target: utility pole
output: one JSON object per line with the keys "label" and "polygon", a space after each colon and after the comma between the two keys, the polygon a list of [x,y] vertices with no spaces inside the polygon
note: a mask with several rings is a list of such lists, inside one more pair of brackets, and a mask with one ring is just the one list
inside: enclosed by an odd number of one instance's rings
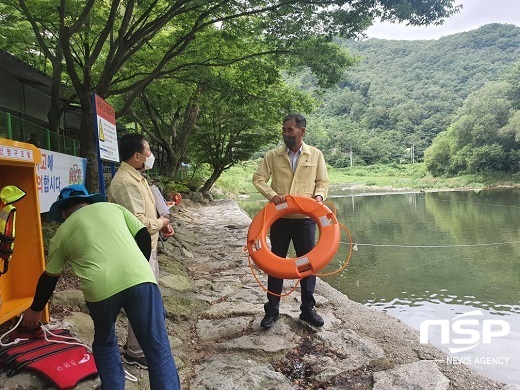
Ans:
{"label": "utility pole", "polygon": [[353,156],[352,151],[352,147],[350,144],[350,151],[349,155],[350,159],[350,167],[354,166],[353,165]]}

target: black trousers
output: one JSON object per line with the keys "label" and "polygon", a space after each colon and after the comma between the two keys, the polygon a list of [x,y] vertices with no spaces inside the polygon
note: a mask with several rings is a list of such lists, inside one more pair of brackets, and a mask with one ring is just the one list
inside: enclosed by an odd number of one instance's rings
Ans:
{"label": "black trousers", "polygon": [[[286,257],[289,249],[290,242],[292,241],[297,257],[300,257],[311,251],[315,245],[315,241],[316,223],[310,218],[302,219],[297,219],[281,218],[273,223],[270,229],[271,252],[280,257]],[[316,284],[316,275],[303,278],[300,282],[301,288],[301,303],[300,310],[307,311],[315,306],[314,292]],[[265,313],[279,312],[280,297],[267,293],[268,302],[264,305]],[[284,280],[270,275],[268,277],[268,291],[281,295]]]}

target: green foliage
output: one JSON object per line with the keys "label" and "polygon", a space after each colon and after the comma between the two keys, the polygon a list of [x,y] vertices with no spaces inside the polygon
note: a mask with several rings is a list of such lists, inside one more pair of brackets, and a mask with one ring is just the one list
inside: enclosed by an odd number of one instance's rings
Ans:
{"label": "green foliage", "polygon": [[507,80],[511,86],[509,98],[513,105],[516,110],[520,109],[520,62],[516,62],[507,76]]}
{"label": "green foliage", "polygon": [[[0,24],[0,40],[17,52],[13,54],[36,53],[42,60],[33,62],[53,76],[54,96],[59,96],[62,81],[70,81],[83,112],[80,135],[82,156],[94,161],[95,151],[90,93],[94,91],[115,105],[118,117],[135,112],[132,116],[149,136],[153,134],[168,156],[164,160],[174,167],[183,159],[200,110],[200,122],[197,126],[198,141],[191,140],[191,145],[200,143],[205,155],[192,148],[193,159],[214,166],[208,185],[233,164],[254,154],[255,150],[271,142],[268,138],[272,123],[266,120],[262,126],[257,119],[247,130],[244,122],[256,120],[253,114],[243,119],[243,113],[253,109],[259,118],[271,117],[275,104],[280,117],[287,111],[309,106],[301,94],[288,95],[292,89],[286,88],[287,98],[273,87],[282,72],[297,69],[311,70],[316,90],[335,82],[345,66],[352,64],[353,59],[344,47],[339,48],[333,37],[350,38],[360,37],[375,18],[418,25],[440,23],[459,9],[454,0],[373,0],[279,1],[230,2],[226,0],[189,0],[124,2],[114,1],[95,1],[5,0],[0,9],[0,16],[16,15],[9,23]],[[363,131],[349,133],[344,146],[334,152],[339,157],[346,144],[357,145],[356,158],[364,163],[399,160],[410,143],[428,142],[434,132],[429,129],[410,134],[412,126],[425,117],[418,108],[409,115],[402,114],[410,105],[404,104],[394,113],[390,108],[402,102],[380,95],[377,83],[392,79],[371,77],[359,80],[355,77],[347,82],[358,96],[352,99],[352,110],[359,115]],[[159,92],[150,86],[159,79],[175,80],[173,87]],[[399,121],[397,140],[392,133],[375,140],[373,135],[392,126]],[[97,169],[90,163],[86,181],[94,188],[97,184]],[[59,98],[53,100],[50,113],[60,113],[63,108]],[[243,91],[234,98],[221,89],[228,81],[231,91]],[[326,147],[334,141],[336,129],[328,129]],[[273,100],[266,99],[262,93],[273,92]],[[146,95],[149,103],[135,103]],[[7,41],[10,36],[20,36],[19,41]],[[242,71],[249,76],[249,80],[240,77]],[[203,140],[211,140],[211,144],[202,145]],[[257,95],[256,103],[248,98]],[[352,43],[357,49],[364,44]],[[271,65],[263,68],[262,60]],[[388,104],[380,105],[376,98]]]}
{"label": "green foliage", "polygon": [[[325,134],[312,142],[323,149],[331,151],[326,160],[334,167],[344,167],[350,163],[349,153],[352,146],[354,164],[367,164],[410,161],[408,150],[413,144],[415,151],[415,161],[422,161],[426,150],[437,135],[446,130],[460,114],[458,110],[468,96],[477,91],[489,82],[502,80],[506,74],[515,82],[508,83],[517,87],[500,91],[504,83],[489,89],[486,97],[479,97],[480,105],[467,106],[467,120],[480,120],[480,140],[487,140],[489,123],[505,124],[509,115],[507,110],[516,104],[509,96],[520,96],[520,72],[518,63],[514,71],[509,71],[520,55],[520,28],[512,25],[488,24],[476,30],[452,35],[437,40],[421,41],[392,41],[377,39],[361,41],[337,40],[354,56],[360,58],[354,67],[349,67],[338,87],[318,95],[322,102],[318,110],[309,116],[309,124],[324,124]],[[446,158],[435,158],[437,173],[444,174],[447,170]],[[475,113],[483,109],[488,115],[484,118],[478,118]],[[492,142],[504,143],[503,139],[496,139]],[[313,91],[312,86],[306,86],[306,90]]]}
{"label": "green foliage", "polygon": [[312,101],[306,94],[285,85],[279,75],[279,70],[274,62],[267,59],[254,57],[218,70],[208,82],[212,88],[207,88],[199,99],[200,111],[194,131],[190,141],[190,159],[200,164],[208,164],[214,170],[199,191],[207,192],[223,172],[238,163],[249,159],[261,148],[272,143],[278,139],[281,119],[280,111],[289,113],[292,109],[305,110],[310,108]]}
{"label": "green foliage", "polygon": [[510,92],[513,87],[509,82],[490,82],[477,91],[469,95],[459,110],[453,123],[447,131],[439,134],[425,154],[425,161],[428,168],[434,175],[466,173],[475,173],[489,171],[518,171],[518,162],[516,158],[520,149],[520,143],[517,138],[517,127],[520,116],[513,108],[512,96]]}
{"label": "green foliage", "polygon": [[468,157],[467,162],[468,172],[497,171],[502,171],[506,168],[505,163],[506,154],[501,145],[495,143],[490,145],[485,145],[472,149],[472,153]]}
{"label": "green foliage", "polygon": [[[31,25],[21,12],[18,0],[5,0],[0,3],[0,48],[14,55],[20,60],[25,62],[47,73],[51,71],[51,65],[44,52],[40,48]],[[41,6],[37,12],[36,17],[40,19],[48,15],[48,9],[53,7],[51,2],[45,0],[40,2]],[[53,34],[49,31],[45,31],[49,34],[44,34],[42,38],[47,42],[53,39]]]}
{"label": "green foliage", "polygon": [[425,150],[424,156],[424,160],[427,170],[435,176],[442,176],[449,173],[450,157],[450,149],[451,151],[450,140],[447,131],[440,133],[429,148]]}
{"label": "green foliage", "polygon": [[505,82],[490,82],[475,92],[469,95],[458,112],[457,117],[453,123],[456,147],[461,147],[468,145],[479,146],[496,142],[499,137],[498,130],[507,124],[511,111],[511,103],[507,97],[509,88],[509,84]]}
{"label": "green foliage", "polygon": [[[189,188],[186,184],[181,181],[174,181],[169,177],[164,176],[160,175],[153,175],[153,173],[150,177],[150,183],[157,185],[165,197],[165,198],[169,198],[169,194],[174,194],[177,192],[185,193],[189,192]],[[172,200],[168,199],[166,200]]]}
{"label": "green foliage", "polygon": [[504,139],[507,139],[513,142],[520,142],[520,110],[515,110],[512,114],[508,122],[499,132],[500,136]]}
{"label": "green foliage", "polygon": [[347,50],[343,49],[338,45],[325,37],[314,37],[300,42],[291,49],[300,53],[296,56],[290,57],[287,62],[289,69],[293,72],[309,69],[316,77],[316,84],[322,87],[332,87],[340,80],[341,76],[346,68],[353,65],[357,60],[349,54]]}
{"label": "green foliage", "polygon": [[[4,0],[0,6],[0,44],[22,57],[34,55],[41,59],[31,62],[53,77],[58,90],[64,81],[69,80],[85,113],[90,112],[90,92],[94,90],[103,98],[122,96],[116,102],[118,115],[128,114],[137,98],[156,80],[162,78],[173,78],[182,83],[199,83],[198,73],[206,73],[208,68],[225,67],[253,57],[274,57],[280,69],[306,67],[313,70],[319,83],[325,85],[333,82],[352,59],[332,41],[337,36],[348,38],[359,37],[375,18],[381,17],[385,19],[419,25],[438,23],[458,10],[453,0],[389,0],[384,2],[327,0],[319,3],[312,1],[278,1],[230,2],[226,0],[190,0],[122,2],[118,1],[96,1]],[[82,155],[90,158],[94,152],[91,118],[84,114],[82,125]],[[249,44],[250,50],[235,51],[237,41]],[[50,110],[55,113],[63,107],[57,98]]]}

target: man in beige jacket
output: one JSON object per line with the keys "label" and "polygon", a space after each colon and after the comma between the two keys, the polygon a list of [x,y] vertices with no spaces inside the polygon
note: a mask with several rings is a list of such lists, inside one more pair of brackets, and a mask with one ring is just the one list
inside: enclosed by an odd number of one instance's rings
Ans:
{"label": "man in beige jacket", "polygon": [[[253,183],[260,193],[271,202],[277,205],[285,202],[285,195],[295,195],[313,198],[318,202],[323,202],[327,195],[329,183],[327,170],[322,152],[316,148],[302,142],[306,132],[306,118],[299,114],[291,114],[284,117],[282,132],[284,145],[267,152],[253,177]],[[271,251],[278,256],[286,258],[288,251],[291,240],[298,258],[311,251],[315,244],[316,223],[310,218],[303,215],[289,215],[274,222],[270,228]],[[301,280],[301,310],[300,319],[314,326],[322,326],[325,322],[316,312],[314,294],[316,282],[316,276],[312,275]],[[269,329],[279,318],[280,295],[283,287],[283,279],[268,275],[268,302],[264,305],[265,315],[261,322],[261,327]]]}
{"label": "man in beige jacket", "polygon": [[[170,237],[175,234],[168,218],[158,215],[155,200],[150,187],[143,174],[145,170],[152,169],[154,161],[154,157],[146,140],[142,134],[132,133],[122,137],[119,142],[120,157],[122,162],[109,187],[109,201],[122,205],[136,216],[144,225],[150,234],[152,242],[152,250],[149,263],[156,278],[160,275],[157,259],[157,246],[160,230],[164,238]],[[146,369],[147,365],[142,349],[139,344],[129,323],[128,328],[128,333],[123,360],[127,363]]]}

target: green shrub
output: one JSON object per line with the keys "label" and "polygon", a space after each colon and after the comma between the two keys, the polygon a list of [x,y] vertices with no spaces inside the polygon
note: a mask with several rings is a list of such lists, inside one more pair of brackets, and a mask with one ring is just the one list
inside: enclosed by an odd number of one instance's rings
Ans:
{"label": "green shrub", "polygon": [[171,178],[166,176],[158,175],[150,176],[150,184],[154,184],[158,186],[166,200],[172,200],[173,195],[178,192],[185,193],[189,192],[188,188],[185,183],[176,182]]}

